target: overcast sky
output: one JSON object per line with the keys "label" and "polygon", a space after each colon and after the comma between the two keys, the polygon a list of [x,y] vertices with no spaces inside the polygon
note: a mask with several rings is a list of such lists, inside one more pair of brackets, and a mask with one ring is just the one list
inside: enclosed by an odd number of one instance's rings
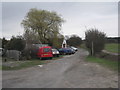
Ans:
{"label": "overcast sky", "polygon": [[0,35],[0,37],[5,37],[8,39],[10,39],[12,35],[16,35],[15,36],[20,34],[22,35],[24,31],[24,29],[20,24],[26,15],[28,11],[32,8],[42,9],[51,11],[55,11],[63,17],[66,22],[64,23],[63,24],[61,29],[64,35],[69,35],[76,34],[82,38],[84,38],[86,29],[94,28],[94,27],[101,31],[106,33],[107,36],[118,36],[118,3],[116,2],[61,2],[33,2],[2,2],[2,35]]}

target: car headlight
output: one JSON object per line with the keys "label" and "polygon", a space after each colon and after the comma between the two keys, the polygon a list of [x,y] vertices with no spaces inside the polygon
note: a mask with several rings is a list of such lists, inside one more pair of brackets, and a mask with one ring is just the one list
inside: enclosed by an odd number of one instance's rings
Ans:
{"label": "car headlight", "polygon": [[58,50],[57,53],[58,54],[59,54]]}

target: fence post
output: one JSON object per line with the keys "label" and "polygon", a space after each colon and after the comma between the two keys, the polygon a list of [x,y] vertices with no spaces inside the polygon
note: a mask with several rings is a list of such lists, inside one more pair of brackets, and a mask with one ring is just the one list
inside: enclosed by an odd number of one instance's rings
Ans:
{"label": "fence post", "polygon": [[94,44],[92,40],[92,57],[94,54]]}

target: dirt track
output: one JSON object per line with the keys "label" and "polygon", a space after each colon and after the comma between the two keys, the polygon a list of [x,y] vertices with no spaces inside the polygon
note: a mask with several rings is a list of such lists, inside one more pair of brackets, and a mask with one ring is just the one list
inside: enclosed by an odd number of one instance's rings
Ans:
{"label": "dirt track", "polygon": [[117,72],[112,71],[99,65],[94,63],[90,63],[85,61],[85,56],[89,55],[88,54],[88,52],[82,49],[79,49],[79,50],[76,54],[72,55],[64,56],[66,57],[57,60],[53,60],[52,62],[47,64],[42,67],[37,66],[21,70],[11,71],[3,71],[2,77],[3,79],[3,88],[118,88],[118,76]]}

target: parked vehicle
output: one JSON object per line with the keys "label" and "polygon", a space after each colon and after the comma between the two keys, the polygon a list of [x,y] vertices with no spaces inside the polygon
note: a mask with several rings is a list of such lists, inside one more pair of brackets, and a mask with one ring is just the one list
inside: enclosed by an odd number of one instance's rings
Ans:
{"label": "parked vehicle", "polygon": [[65,54],[69,54],[69,55],[73,53],[71,49],[69,48],[60,48],[59,50],[60,54],[65,55]]}
{"label": "parked vehicle", "polygon": [[78,51],[78,48],[71,46],[70,48],[75,49],[73,50]]}
{"label": "parked vehicle", "polygon": [[69,51],[69,54],[74,54],[76,51],[74,49],[67,47],[69,48],[65,48]]}
{"label": "parked vehicle", "polygon": [[52,53],[54,57],[59,57],[59,53],[60,54],[58,50],[56,49],[52,49]]}
{"label": "parked vehicle", "polygon": [[71,50],[71,54],[74,54],[76,51],[72,48],[67,48]]}
{"label": "parked vehicle", "polygon": [[52,59],[53,56],[52,52],[52,48],[49,46],[43,46],[45,47],[40,47],[38,51],[37,55],[40,59],[44,58],[48,58]]}

